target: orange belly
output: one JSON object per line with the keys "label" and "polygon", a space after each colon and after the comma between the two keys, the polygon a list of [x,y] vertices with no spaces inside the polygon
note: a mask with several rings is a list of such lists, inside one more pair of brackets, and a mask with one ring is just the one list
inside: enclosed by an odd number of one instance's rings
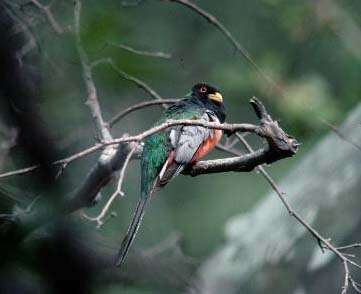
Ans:
{"label": "orange belly", "polygon": [[199,147],[197,151],[194,155],[191,161],[193,163],[199,160],[207,154],[218,144],[221,139],[222,135],[222,130],[217,130],[216,128],[213,132],[213,135],[208,137]]}

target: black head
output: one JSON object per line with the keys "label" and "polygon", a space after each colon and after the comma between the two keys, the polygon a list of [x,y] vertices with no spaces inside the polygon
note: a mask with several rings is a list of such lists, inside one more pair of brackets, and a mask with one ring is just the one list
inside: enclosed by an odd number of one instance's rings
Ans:
{"label": "black head", "polygon": [[206,83],[198,83],[192,87],[192,97],[199,99],[203,104],[206,108],[214,112],[222,124],[225,120],[226,115],[225,113],[225,109],[223,101],[223,98],[218,87],[210,85]]}

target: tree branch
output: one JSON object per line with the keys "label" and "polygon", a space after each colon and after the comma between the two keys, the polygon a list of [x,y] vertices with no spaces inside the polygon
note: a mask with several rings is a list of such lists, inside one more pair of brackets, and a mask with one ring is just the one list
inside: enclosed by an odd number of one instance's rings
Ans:
{"label": "tree branch", "polygon": [[353,141],[342,133],[336,126],[328,122],[323,119],[319,118],[320,121],[327,126],[340,138],[346,142],[350,144],[356,148],[361,151],[361,146],[355,142]]}
{"label": "tree branch", "polygon": [[64,32],[64,31],[60,24],[58,23],[51,10],[51,4],[47,5],[48,6],[43,5],[37,0],[30,0],[36,7],[43,11],[43,12],[46,16],[53,30],[58,34],[63,34]]}
{"label": "tree branch", "polygon": [[95,61],[90,65],[93,67],[97,66],[101,64],[107,64],[122,78],[129,81],[134,83],[140,88],[150,95],[153,98],[159,100],[163,98],[154,90],[147,84],[143,81],[125,72],[118,67],[116,65],[112,59],[110,58],[102,58],[100,59]]}
{"label": "tree branch", "polygon": [[[344,269],[344,283],[342,287],[342,294],[346,294],[349,288],[350,284],[355,291],[359,291],[358,284],[353,278],[350,273],[349,268],[349,264],[361,269],[361,266],[357,263],[351,260],[349,254],[341,252],[344,250],[361,247],[361,243],[357,243],[339,247],[335,247],[330,241],[331,240],[325,238],[315,229],[304,220],[292,207],[288,202],[285,197],[285,193],[275,182],[266,170],[260,165],[254,168],[259,171],[271,186],[278,196],[290,215],[294,217],[302,226],[313,235],[321,247],[321,250],[326,249],[331,251],[339,258],[343,265]],[[235,135],[239,140],[246,148],[250,152],[249,155],[256,153],[248,143],[240,134],[236,133]],[[236,151],[229,149],[223,149],[226,151],[231,153],[235,155],[241,155],[240,151]]]}
{"label": "tree branch", "polygon": [[115,199],[119,196],[123,197],[124,196],[124,192],[122,190],[122,186],[125,174],[126,169],[130,160],[135,152],[137,147],[136,146],[128,153],[120,172],[120,173],[116,190],[113,193],[109,198],[108,200],[101,211],[100,214],[95,217],[90,217],[88,216],[84,213],[83,215],[87,220],[92,221],[97,223],[97,228],[101,228],[105,221],[104,220],[108,211],[109,211],[111,205]]}
{"label": "tree branch", "polygon": [[180,4],[190,9],[205,19],[211,24],[215,26],[227,39],[232,45],[235,49],[237,53],[244,57],[251,66],[255,69],[257,73],[267,81],[273,87],[281,94],[283,95],[283,91],[281,87],[270,77],[257,65],[250,54],[236,39],[225,26],[222,22],[219,21],[216,17],[189,0],[167,0],[165,1],[174,2]]}
{"label": "tree branch", "polygon": [[[245,168],[238,167],[244,170],[253,169],[250,167],[262,163],[270,163],[280,159],[294,155],[297,151],[299,145],[296,140],[285,133],[279,126],[277,122],[273,120],[268,114],[262,103],[255,98],[250,101],[261,120],[261,124],[259,126],[251,124],[233,124],[225,123],[223,124],[193,120],[169,120],[158,126],[149,129],[135,136],[125,136],[121,138],[117,138],[106,142],[102,142],[63,159],[54,162],[54,164],[61,164],[66,165],[73,161],[90,154],[101,149],[105,146],[133,142],[139,143],[147,137],[171,127],[179,125],[184,125],[189,126],[191,125],[224,130],[233,133],[237,131],[242,132],[251,132],[265,138],[269,145],[269,150],[258,151],[257,155],[249,157],[246,161],[239,159],[239,163],[245,164]],[[197,164],[199,167],[198,172],[203,173],[207,173],[207,167],[211,172],[217,169],[226,171],[224,164],[220,161],[217,162],[211,161],[210,164],[199,162],[193,167],[194,171],[192,175],[196,175]],[[39,166],[34,166],[23,169],[0,174],[0,178],[11,176],[17,174],[23,174],[35,170]],[[233,170],[237,161],[233,159],[228,161],[229,165],[226,166]],[[247,160],[250,161],[247,166]]]}
{"label": "tree branch", "polygon": [[115,124],[127,115],[132,112],[149,106],[158,105],[173,104],[180,100],[178,99],[158,99],[156,100],[147,101],[141,102],[139,103],[129,107],[115,115],[108,121],[108,125],[111,129],[114,125]]}
{"label": "tree branch", "polygon": [[153,52],[136,49],[127,45],[121,44],[119,43],[107,42],[107,44],[127,51],[138,55],[150,57],[162,58],[166,59],[170,59],[172,56],[171,54],[158,51]]}
{"label": "tree branch", "polygon": [[[272,178],[268,173],[262,166],[258,166],[256,169],[260,172],[269,183],[278,196],[290,215],[292,216],[315,237],[320,246],[322,251],[325,248],[333,252],[341,261],[343,265],[344,269],[345,276],[344,280],[344,284],[342,288],[342,294],[346,294],[349,287],[349,281],[355,290],[355,282],[349,272],[349,263],[361,269],[361,267],[356,263],[355,263],[346,256],[348,255],[340,251],[361,246],[358,243],[340,247],[336,247],[331,243],[329,239],[324,238],[320,233],[304,220],[302,216],[297,213],[288,202],[285,197],[285,192],[281,190]],[[252,148],[244,138],[238,134],[236,134],[237,137],[242,143],[250,153],[254,152]]]}
{"label": "tree branch", "polygon": [[80,188],[75,191],[74,195],[70,200],[66,200],[63,206],[64,212],[71,212],[90,205],[94,204],[96,197],[102,188],[107,185],[112,178],[115,172],[120,169],[125,168],[128,161],[129,153],[133,154],[139,145],[136,143],[127,142],[128,144],[104,144],[107,142],[113,141],[113,138],[108,128],[108,124],[104,121],[98,99],[96,87],[92,75],[92,71],[94,64],[90,62],[86,53],[81,43],[80,32],[80,24],[81,0],[76,0],[74,10],[74,19],[76,43],[78,53],[83,71],[83,77],[87,92],[87,104],[92,114],[94,123],[99,137],[103,144],[98,144],[83,151],[83,155],[80,154],[64,159],[66,161],[63,165],[92,152],[104,148],[96,164],[90,171]]}
{"label": "tree branch", "polygon": [[107,141],[112,139],[112,137],[102,116],[102,115],[97,95],[97,91],[92,77],[92,68],[89,61],[88,57],[81,43],[80,32],[80,17],[81,9],[82,5],[80,0],[75,0],[74,17],[74,23],[75,31],[76,45],[82,68],[83,72],[83,78],[86,86],[87,94],[87,99],[86,103],[90,108],[98,136],[102,140]]}

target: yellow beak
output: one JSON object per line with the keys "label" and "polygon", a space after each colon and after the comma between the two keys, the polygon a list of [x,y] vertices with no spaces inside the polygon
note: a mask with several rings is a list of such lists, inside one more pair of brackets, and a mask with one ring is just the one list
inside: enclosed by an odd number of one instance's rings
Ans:
{"label": "yellow beak", "polygon": [[223,102],[223,98],[221,94],[218,92],[217,92],[213,94],[208,94],[208,98],[211,100],[218,102]]}

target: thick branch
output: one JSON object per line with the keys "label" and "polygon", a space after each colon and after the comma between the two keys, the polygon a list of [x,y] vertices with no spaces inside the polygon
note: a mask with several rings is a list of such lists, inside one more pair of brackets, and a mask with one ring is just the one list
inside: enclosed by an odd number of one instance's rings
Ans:
{"label": "thick branch", "polygon": [[278,153],[273,149],[261,149],[254,152],[236,157],[227,158],[197,162],[195,165],[185,171],[184,173],[193,176],[212,173],[229,172],[249,172],[258,166],[265,163],[269,164],[271,163],[287,157],[293,156],[294,152]]}
{"label": "thick branch", "polygon": [[[245,124],[231,124],[227,123],[221,124],[212,122],[208,122],[193,120],[169,120],[158,126],[154,127],[134,136],[126,136],[105,142],[102,142],[80,152],[72,155],[64,159],[59,160],[53,163],[56,164],[67,164],[84,156],[88,155],[109,145],[115,145],[128,142],[140,142],[149,136],[162,131],[168,128],[179,125],[192,125],[224,130],[230,133],[238,132],[251,132],[265,138],[270,146],[268,151],[260,152],[259,156],[262,156],[264,162],[258,158],[256,159],[252,157],[248,158],[253,162],[249,166],[254,166],[255,163],[270,163],[280,159],[294,155],[297,152],[298,144],[296,140],[287,135],[269,115],[261,102],[254,98],[250,101],[254,107],[257,114],[261,119],[261,125]],[[17,174],[25,174],[38,168],[38,166],[33,166],[28,168],[16,171],[0,174],[0,178],[2,178]],[[219,168],[213,161],[210,165],[212,170]],[[205,173],[204,163],[199,162],[198,164],[203,164],[202,172]],[[223,163],[219,162],[220,166],[224,167]],[[232,171],[235,168],[231,167]],[[245,161],[241,161],[245,164]]]}
{"label": "thick branch", "polygon": [[[211,128],[227,130],[231,132],[239,131],[244,132],[261,132],[258,126],[250,124],[225,124],[209,123],[201,121],[191,120],[170,120],[156,127],[150,129],[144,132],[134,136],[128,136],[111,140],[112,141],[102,142],[97,144],[72,155],[66,158],[55,161],[53,164],[57,165],[61,165],[65,166],[74,161],[83,157],[91,154],[107,146],[113,145],[117,145],[121,143],[132,142],[139,142],[145,139],[146,137],[164,130],[170,127],[178,125],[189,125],[202,126]],[[41,166],[35,165],[29,167],[13,171],[7,172],[0,174],[0,178],[4,178],[10,176],[26,174],[35,170]]]}
{"label": "thick branch", "polygon": [[265,149],[261,149],[253,153],[237,157],[225,158],[213,160],[203,161],[198,162],[183,173],[192,175],[190,176],[195,176],[204,174],[224,172],[248,172],[253,170],[258,165],[266,162],[271,154],[272,153]]}

